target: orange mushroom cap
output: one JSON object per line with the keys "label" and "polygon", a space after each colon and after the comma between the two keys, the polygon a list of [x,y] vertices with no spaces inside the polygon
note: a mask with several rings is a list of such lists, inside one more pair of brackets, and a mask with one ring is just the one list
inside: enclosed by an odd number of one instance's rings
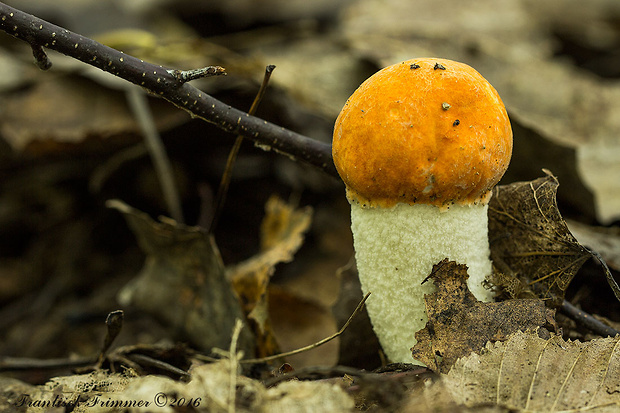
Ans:
{"label": "orange mushroom cap", "polygon": [[369,207],[390,207],[398,203],[420,203],[446,207],[453,203],[464,204],[487,203],[493,188],[507,169],[512,153],[512,131],[506,110],[496,90],[476,70],[465,64],[440,58],[417,58],[384,68],[365,81],[350,97],[336,120],[332,146],[334,163],[347,188],[347,195],[350,200]]}

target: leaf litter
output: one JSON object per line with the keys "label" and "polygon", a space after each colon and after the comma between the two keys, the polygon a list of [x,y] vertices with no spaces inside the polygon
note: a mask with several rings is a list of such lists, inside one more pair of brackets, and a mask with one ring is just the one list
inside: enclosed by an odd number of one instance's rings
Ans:
{"label": "leaf litter", "polygon": [[548,338],[540,338],[536,331],[518,331],[503,342],[489,343],[480,351],[459,359],[448,374],[442,374],[439,380],[426,388],[422,394],[414,395],[402,411],[452,411],[456,408],[477,409],[494,405],[500,411],[583,411],[612,412],[620,408],[620,337],[596,339],[588,342],[564,341],[561,336],[553,334]]}
{"label": "leaf litter", "polygon": [[[408,24],[405,28],[411,29],[415,31],[413,38],[416,41],[411,41],[411,37],[403,36],[404,32],[403,27],[392,24],[388,25],[381,24],[375,13],[373,19],[368,19],[368,16],[373,16],[373,12],[364,11],[364,8],[359,8],[357,14],[354,13],[356,5],[354,4],[339,18],[342,19],[353,17],[357,19],[357,24],[366,20],[365,32],[369,31],[373,34],[373,38],[382,46],[369,51],[372,47],[370,39],[365,34],[357,36],[359,40],[353,48],[347,51],[359,54],[356,62],[375,63],[390,60],[399,55],[395,51],[401,52],[409,56],[412,50],[434,51],[441,50],[449,50],[436,47],[440,43],[451,46],[454,52],[468,57],[481,64],[475,64],[475,66],[487,69],[492,67],[501,68],[505,71],[504,75],[495,73],[492,75],[499,79],[509,79],[516,86],[506,89],[511,93],[521,90],[528,91],[521,96],[513,96],[507,99],[509,106],[518,107],[512,112],[519,114],[516,116],[517,122],[522,123],[543,132],[536,136],[536,139],[532,139],[533,145],[536,146],[537,139],[553,140],[556,139],[564,142],[562,135],[574,137],[576,133],[584,133],[588,130],[587,125],[592,124],[592,120],[597,121],[603,116],[603,121],[609,120],[607,114],[611,114],[615,112],[613,109],[614,96],[616,92],[616,86],[606,93],[597,93],[602,92],[597,82],[589,80],[584,81],[583,76],[579,75],[577,82],[572,82],[569,76],[575,73],[557,70],[557,64],[554,64],[553,70],[545,70],[546,76],[539,76],[541,71],[537,69],[549,63],[548,59],[529,60],[527,64],[519,64],[519,60],[512,60],[516,56],[536,56],[540,58],[542,54],[549,52],[541,50],[549,46],[549,42],[540,36],[539,29],[532,20],[523,19],[523,10],[519,4],[515,3],[510,7],[506,8],[502,7],[494,7],[499,10],[505,10],[505,13],[500,13],[500,16],[510,15],[514,16],[515,10],[519,12],[515,15],[520,19],[512,19],[515,24],[508,26],[502,24],[503,19],[497,19],[491,20],[498,24],[492,25],[491,29],[496,30],[500,30],[502,38],[515,39],[511,36],[506,36],[506,27],[510,29],[517,27],[516,31],[519,35],[521,40],[530,41],[532,37],[536,40],[535,44],[539,44],[543,47],[541,49],[531,48],[527,48],[521,41],[516,48],[511,48],[512,54],[505,54],[510,50],[500,47],[493,47],[493,45],[497,46],[498,42],[487,41],[495,36],[488,34],[485,25],[478,26],[473,32],[477,34],[483,33],[483,37],[469,36],[464,39],[455,39],[453,32],[448,31],[440,32],[446,28],[439,26],[439,22],[435,19],[428,19],[423,15],[419,13],[417,15],[422,17],[421,23],[427,22],[425,26]],[[544,242],[552,242],[539,239],[537,246],[525,252],[520,251],[521,256],[505,256],[509,259],[503,262],[508,264],[502,268],[515,280],[517,280],[522,289],[521,293],[532,298],[539,296],[547,297],[546,301],[557,303],[564,295],[566,290],[562,288],[569,283],[578,267],[578,263],[582,258],[580,254],[583,253],[572,242],[573,240],[560,236],[559,239],[566,241],[562,246],[568,250],[560,250],[560,253],[554,250],[550,250],[558,255],[549,254],[549,249],[540,250],[550,246]],[[531,92],[532,89],[538,89],[546,95],[545,88],[538,87],[541,82],[552,84],[548,80],[555,77],[559,83],[566,84],[576,84],[575,90],[568,94],[569,98],[558,98],[556,94],[548,94],[548,98],[543,99],[541,96],[532,97]],[[451,394],[449,389],[444,388],[432,398],[434,402],[432,406],[437,407],[437,403],[441,400],[450,399],[453,409],[466,409],[470,405],[466,400],[473,400],[473,396],[467,395],[457,399],[447,396]],[[558,257],[572,257],[572,262],[569,258],[564,267],[561,267],[562,271],[556,273],[549,271],[542,275],[536,273],[536,266],[542,262],[547,261],[546,266],[552,269],[552,261],[561,259]],[[225,360],[214,364],[218,365],[220,364],[225,367],[219,372],[220,366],[214,366],[209,374],[215,379],[221,379],[225,386],[229,385],[230,381],[223,378],[225,375],[230,378],[230,373],[233,369],[229,361]],[[473,411],[481,411],[485,407],[491,405],[499,408],[500,406],[515,405],[514,409],[523,409],[518,404],[519,400],[516,396],[499,406],[494,405],[501,399],[497,395],[495,398],[491,397],[491,401],[486,401],[481,404],[471,404]],[[505,372],[509,371],[514,372],[514,370],[508,370],[508,368],[515,360],[511,362],[510,355],[511,348],[507,346],[513,338],[504,343],[500,343],[490,344],[485,347],[490,349],[489,354],[495,347],[504,349]],[[374,28],[373,23],[377,23],[381,26],[391,28],[395,27],[399,29],[392,36],[394,41],[386,41],[385,37],[381,36],[382,31]],[[581,101],[581,106],[577,105],[576,107],[567,109],[565,105],[569,105],[572,102],[580,102],[579,98],[580,94],[592,90],[596,90],[591,95],[595,101],[593,102],[587,100]],[[456,374],[455,369],[459,368],[460,364],[466,362],[462,360],[476,360],[476,357],[483,357],[488,354],[484,348],[480,355],[473,353],[457,362],[449,374]],[[244,389],[250,389],[244,394],[253,395],[262,395],[261,391],[252,392],[251,385],[245,385],[245,380],[244,376],[239,376],[240,387]],[[467,383],[474,379],[470,377],[466,377],[462,374],[458,383],[450,382],[449,386],[458,389],[457,384]],[[241,404],[236,406],[240,410],[249,406],[257,408],[258,404],[251,404],[248,399],[240,398]],[[214,409],[219,408],[226,407],[226,397],[217,399],[214,395],[213,398],[220,401],[214,405]],[[469,23],[467,19],[463,19],[460,12],[451,14],[455,18],[457,23],[462,22]],[[520,103],[525,101],[528,105],[535,104],[541,105],[543,110],[533,107],[526,111],[525,106]],[[600,136],[605,130],[593,128],[590,133],[596,135],[600,142]],[[556,157],[558,162],[563,162],[570,163],[569,168],[575,168],[572,160],[566,161],[565,157]],[[524,254],[534,254],[529,263],[524,264],[517,261],[524,261]],[[153,377],[148,379],[154,383],[161,384],[163,389],[167,388],[163,380],[158,382],[158,378]],[[399,14],[403,16],[413,16],[406,7],[412,7],[402,3],[405,12]],[[457,24],[455,27],[461,34],[472,33],[470,30],[466,30]],[[344,49],[337,47],[332,48],[325,48],[325,50],[330,50],[330,53],[340,53]],[[476,377],[480,377],[484,376],[485,370],[476,370],[472,368],[471,370],[475,372]],[[610,377],[617,377],[616,367],[609,367]],[[390,9],[394,11],[394,7],[387,7],[383,4],[379,4],[386,15]],[[445,385],[442,379],[437,386],[428,386],[434,391]],[[604,215],[608,216],[613,214],[613,209],[609,206],[605,206],[606,213]],[[269,271],[263,274],[263,283],[268,285],[270,275],[266,275]],[[519,240],[526,240],[530,238],[522,234],[518,234],[516,231],[511,234],[517,234]],[[267,319],[265,313],[260,317],[256,311],[256,319],[262,322]],[[475,396],[483,399],[485,395],[485,391],[478,388],[480,393],[476,393]],[[573,162],[584,162],[584,152],[587,156],[587,152],[582,150],[580,153],[581,158]],[[573,119],[579,128],[572,130],[569,129],[575,124],[565,121]],[[312,94],[313,87],[305,87],[305,95]],[[573,342],[567,342],[570,344],[559,342],[562,347],[571,348]],[[264,284],[256,283],[261,287],[256,290],[260,292],[259,297],[264,291]],[[540,356],[540,360],[552,359],[554,358],[545,354]],[[609,190],[604,190],[610,198],[617,191]],[[218,395],[228,394],[224,388],[217,391]],[[330,110],[338,106],[337,103],[331,102],[329,106]],[[534,386],[539,386],[531,379],[528,390]],[[507,376],[501,380],[500,384],[510,382]],[[526,81],[532,86],[527,88],[520,87]],[[604,409],[605,405],[590,404],[589,407],[595,406]],[[605,97],[604,102],[597,102],[597,99],[601,96]],[[599,189],[599,198],[597,202],[603,202],[603,197],[600,196],[601,189]],[[563,116],[551,116],[557,110]],[[616,409],[613,398],[609,407]],[[305,393],[309,396],[316,388],[309,386],[310,388],[310,393]],[[557,341],[549,342],[548,347],[553,347]],[[318,83],[322,81],[320,73],[316,77]],[[589,158],[594,159],[601,154],[595,153]],[[224,333],[228,340],[230,339],[230,331]],[[523,30],[521,26],[525,23],[526,27],[533,29]],[[473,361],[469,361],[469,368],[477,363]],[[384,55],[382,56],[372,55],[378,51]],[[299,83],[299,78],[292,77],[293,81]],[[362,50],[362,42],[369,43]],[[522,282],[518,277],[525,275],[526,277]],[[515,392],[523,392],[517,385]],[[614,390],[610,390],[609,396],[615,395]],[[546,165],[555,171],[557,169],[552,165]],[[327,36],[321,39],[322,42],[328,41]],[[546,210],[543,208],[538,208],[537,213]],[[517,206],[521,203],[518,201],[511,202]],[[545,216],[550,217],[556,218],[553,213]],[[559,408],[560,402],[555,403],[555,408]],[[599,107],[604,107],[605,111],[598,111]],[[573,379],[565,378],[565,382],[569,382]],[[535,14],[537,9],[532,9],[531,13]],[[556,16],[565,15],[562,13],[555,13]],[[329,61],[329,57],[326,55],[324,61]],[[283,393],[287,391],[283,386],[281,389]],[[579,109],[584,107],[589,110],[583,111]],[[507,70],[507,66],[512,65],[511,70]],[[539,256],[538,254],[542,251],[546,254]],[[540,367],[548,366],[541,362]],[[456,40],[448,43],[446,39]],[[596,4],[598,5],[606,3],[602,1]],[[497,61],[503,61],[503,64],[497,64]],[[554,87],[553,88],[560,91],[563,89]],[[558,396],[554,400],[559,400],[562,398]],[[569,390],[568,383],[564,388]],[[563,183],[568,182],[561,177]],[[180,393],[190,396],[189,392],[185,393]],[[432,8],[429,13],[435,13]],[[559,233],[560,235],[564,232],[560,229]],[[611,362],[613,357],[609,356],[611,366]],[[604,370],[601,366],[599,373]],[[527,36],[523,37],[523,33],[527,33]],[[535,72],[538,76],[531,76]],[[484,20],[481,14],[479,19]],[[564,17],[555,17],[556,20]],[[323,393],[317,392],[315,394],[320,395]],[[545,407],[554,407],[553,404]],[[440,5],[445,6],[445,1]],[[530,7],[534,2],[529,2]],[[540,20],[545,20],[543,15]],[[472,22],[479,21],[475,18]],[[540,288],[535,286],[540,283]],[[526,290],[529,294],[522,293]],[[527,300],[514,300],[517,301],[529,301]],[[201,372],[196,374],[201,377]],[[244,399],[248,404],[243,404]],[[427,4],[423,6],[431,8]],[[258,68],[262,65],[254,65]],[[521,112],[517,108],[522,107]],[[559,231],[556,227],[553,231]],[[533,335],[532,340],[537,339]],[[542,378],[542,372],[538,375]],[[574,394],[580,394],[578,390]],[[521,160],[520,164],[526,163]],[[594,340],[591,344],[599,341]],[[311,48],[302,50],[313,50]],[[180,382],[179,387],[184,384]],[[514,296],[521,296],[518,293]],[[452,9],[459,11],[462,9]],[[516,77],[519,73],[521,77]],[[567,131],[571,133],[563,134]],[[586,137],[591,136],[586,133]],[[591,247],[593,245],[584,244]],[[489,371],[493,374],[493,369]],[[532,394],[537,394],[533,390]],[[560,72],[561,76],[556,75]],[[338,95],[342,94],[339,90]],[[548,122],[549,118],[553,121]],[[532,302],[537,301],[533,298]],[[372,2],[366,2],[368,5]],[[494,9],[491,6],[489,10]],[[606,171],[608,175],[613,176]],[[500,282],[496,285],[502,285]],[[293,389],[288,391],[297,391]],[[255,71],[257,74],[260,70]],[[299,57],[295,57],[294,61]],[[613,160],[613,156],[609,159]],[[593,185],[590,181],[589,185]],[[506,207],[505,203],[502,207]],[[597,5],[597,10],[600,9]],[[608,122],[604,124],[607,126]]]}

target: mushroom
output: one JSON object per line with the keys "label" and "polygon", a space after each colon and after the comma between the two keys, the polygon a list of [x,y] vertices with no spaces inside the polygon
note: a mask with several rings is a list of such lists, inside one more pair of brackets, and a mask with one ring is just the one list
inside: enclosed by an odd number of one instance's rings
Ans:
{"label": "mushroom", "polygon": [[363,293],[372,292],[366,306],[374,329],[386,355],[393,362],[415,362],[410,349],[416,344],[415,333],[424,327],[427,320],[424,295],[433,292],[435,287],[429,283],[423,283],[434,265],[446,257],[468,267],[468,287],[480,301],[493,301],[493,294],[483,283],[492,270],[489,254],[487,209],[492,190],[507,168],[512,154],[512,131],[506,110],[496,90],[475,70],[466,64],[439,58],[417,58],[384,68],[365,81],[350,97],[336,120],[332,148],[335,166],[346,186],[346,194],[351,206],[351,222],[357,266]]}

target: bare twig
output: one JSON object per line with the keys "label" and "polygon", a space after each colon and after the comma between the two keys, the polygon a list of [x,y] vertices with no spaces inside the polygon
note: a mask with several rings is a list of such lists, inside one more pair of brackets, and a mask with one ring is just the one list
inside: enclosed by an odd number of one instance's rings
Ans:
{"label": "bare twig", "polygon": [[[209,233],[213,233],[221,215],[225,201],[232,174],[233,167],[235,162],[243,140],[243,136],[238,135],[227,159],[226,166],[219,185],[214,204],[214,211],[210,226],[209,227]],[[264,95],[272,73],[275,68],[274,64],[266,67],[262,83],[256,96],[248,112],[250,115],[254,115]]]}
{"label": "bare twig", "polygon": [[161,66],[152,64],[103,45],[89,38],[72,32],[0,2],[0,29],[10,35],[25,41],[35,47],[42,47],[54,50],[110,73],[142,87],[200,118],[224,130],[237,135],[241,135],[255,142],[262,148],[283,154],[293,159],[305,162],[333,176],[338,176],[331,158],[331,144],[320,142],[265,121],[233,108],[199,90],[186,82],[180,82],[173,69],[167,69]]}
{"label": "bare twig", "polygon": [[560,310],[567,316],[572,319],[578,324],[603,337],[607,337],[609,336],[614,337],[620,333],[619,331],[605,324],[586,312],[577,308],[568,301],[564,300]]}
{"label": "bare twig", "polygon": [[191,378],[189,373],[164,361],[156,359],[152,357],[142,354],[136,353],[127,355],[127,358],[141,366],[146,366],[154,368],[171,373],[180,377],[187,380]]}

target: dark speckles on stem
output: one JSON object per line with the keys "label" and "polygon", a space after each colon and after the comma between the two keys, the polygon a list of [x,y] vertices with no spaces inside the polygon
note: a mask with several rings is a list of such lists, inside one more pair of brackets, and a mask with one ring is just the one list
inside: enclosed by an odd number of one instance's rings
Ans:
{"label": "dark speckles on stem", "polygon": [[434,66],[434,70],[446,70],[446,68],[441,64],[437,62]]}

